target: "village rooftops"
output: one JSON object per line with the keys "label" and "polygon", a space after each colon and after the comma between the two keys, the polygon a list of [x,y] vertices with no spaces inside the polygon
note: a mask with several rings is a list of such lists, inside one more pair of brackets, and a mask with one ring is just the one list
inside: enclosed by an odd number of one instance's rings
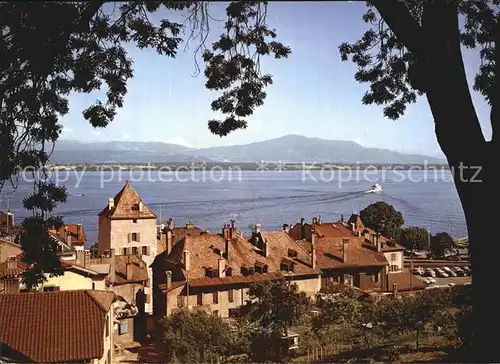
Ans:
{"label": "village rooftops", "polygon": [[63,240],[61,241],[68,245],[78,246],[82,246],[83,247],[86,241],[86,235],[82,225],[80,224],[69,224],[61,226],[57,229],[50,229],[49,234],[58,239]]}
{"label": "village rooftops", "polygon": [[[0,279],[15,278],[19,278],[22,274],[22,273],[28,269],[28,265],[21,261],[21,254],[4,262],[0,263]],[[85,267],[80,265],[73,261],[69,261],[61,260],[61,268],[64,270],[73,270],[87,275],[94,276],[103,274],[92,269],[92,266]]]}
{"label": "village rooftops", "polygon": [[127,182],[119,193],[113,198],[109,198],[108,204],[98,215],[110,218],[111,219],[156,219],[156,215],[152,211],[144,202],[138,194],[128,182]]}
{"label": "village rooftops", "polygon": [[156,259],[152,266],[154,270],[159,272],[172,271],[172,286],[176,282],[189,280],[190,286],[240,283],[270,279],[278,279],[290,273],[295,276],[318,275],[320,270],[312,268],[310,256],[286,233],[282,231],[274,232],[259,232],[246,237],[239,233],[229,232],[228,235],[220,234],[203,234],[196,236],[186,236],[173,247],[170,255],[163,254],[162,259]]}
{"label": "village rooftops", "polygon": [[0,343],[10,349],[20,354],[30,361],[46,363],[85,361],[102,357],[104,353],[104,330],[106,323],[106,316],[116,298],[114,292],[91,290],[77,290],[79,291],[37,292],[6,294],[0,295]]}

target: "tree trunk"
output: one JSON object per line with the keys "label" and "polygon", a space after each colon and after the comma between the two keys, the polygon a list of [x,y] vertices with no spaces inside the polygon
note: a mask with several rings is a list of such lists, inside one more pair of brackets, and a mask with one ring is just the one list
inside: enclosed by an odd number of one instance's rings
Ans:
{"label": "tree trunk", "polygon": [[474,273],[473,284],[474,334],[473,338],[474,352],[474,362],[500,362],[500,313],[491,293],[500,279],[500,271],[495,264],[500,255],[500,242],[495,231],[490,226],[498,221],[500,216],[497,205],[500,201],[500,191],[496,183],[495,172],[499,170],[498,155],[492,149],[492,145],[485,141],[473,105],[467,81],[458,39],[458,19],[455,4],[443,2],[432,2],[424,13],[427,17],[422,21],[424,29],[434,37],[435,43],[431,48],[432,66],[428,71],[426,93],[435,122],[437,139],[448,160],[463,209],[468,231],[471,260]]}

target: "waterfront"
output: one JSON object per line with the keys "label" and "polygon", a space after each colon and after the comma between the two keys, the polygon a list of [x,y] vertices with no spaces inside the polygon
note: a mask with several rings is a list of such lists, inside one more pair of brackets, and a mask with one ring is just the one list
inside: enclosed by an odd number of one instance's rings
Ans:
{"label": "waterfront", "polygon": [[[59,181],[68,187],[68,201],[57,209],[67,223],[83,223],[89,244],[97,239],[97,214],[106,204],[108,198],[114,196],[128,179],[144,200],[164,222],[171,216],[177,224],[184,224],[189,220],[202,228],[215,232],[231,219],[235,219],[239,228],[244,231],[249,231],[252,224],[259,222],[264,230],[281,229],[283,223],[294,224],[304,217],[309,220],[314,216],[321,215],[323,221],[335,221],[343,214],[347,217],[354,211],[358,211],[374,201],[383,200],[392,205],[404,215],[405,225],[423,226],[434,232],[445,231],[456,237],[467,235],[462,209],[449,171],[430,172],[426,171],[371,171],[369,175],[349,176],[347,171],[338,171],[330,175],[316,171],[307,172],[299,171],[242,171],[231,174],[224,172],[208,175],[197,172],[180,172],[176,174],[163,174],[153,171],[148,175],[141,176],[136,173],[88,172],[84,174],[68,174],[65,181]],[[7,197],[18,223],[28,214],[22,207],[22,198],[30,193],[32,186],[21,178],[16,192],[9,193],[7,186],[2,193],[0,209],[6,209]],[[366,190],[374,183],[380,183],[384,189],[382,193],[365,194]]]}

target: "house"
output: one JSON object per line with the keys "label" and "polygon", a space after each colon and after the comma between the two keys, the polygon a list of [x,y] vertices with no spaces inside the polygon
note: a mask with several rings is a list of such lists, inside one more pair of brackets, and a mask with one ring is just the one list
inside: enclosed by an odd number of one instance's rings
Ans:
{"label": "house", "polygon": [[86,242],[86,236],[82,223],[76,224],[68,224],[55,228],[49,229],[49,234],[63,243],[71,249],[78,250],[83,250]]}
{"label": "house", "polygon": [[315,220],[310,224],[305,223],[305,219],[301,219],[300,223],[295,225],[289,230],[289,234],[316,260],[316,266],[321,270],[322,280],[322,288],[325,289],[330,284],[335,282],[357,287],[363,290],[370,290],[385,286],[387,261],[383,253],[365,242],[364,238],[360,237],[342,223],[325,223]]}
{"label": "house", "polygon": [[[89,256],[88,251],[77,251],[78,259],[75,261],[69,261],[61,260],[61,265],[63,269],[63,275],[51,277],[47,276],[45,282],[35,289],[43,292],[56,291],[62,291],[80,289],[89,289],[106,290],[105,281],[109,271],[109,267],[103,271],[102,267],[92,266],[89,262]],[[13,293],[24,292],[25,288],[21,281],[21,275],[27,269],[27,265],[21,261],[21,254],[10,258],[6,262],[0,263],[0,291],[3,287],[3,293]]]}
{"label": "house", "polygon": [[14,257],[21,253],[22,249],[20,245],[14,242],[14,240],[9,237],[2,237],[4,238],[0,238],[0,263],[4,262],[10,257]]}
{"label": "house", "polygon": [[230,225],[224,225],[221,235],[205,233],[196,236],[186,235],[172,247],[171,252],[167,250],[157,256],[152,266],[154,275],[153,279],[155,307],[154,316],[159,318],[182,309],[201,309],[224,318],[231,317],[248,298],[248,289],[253,282],[277,280],[285,278],[298,285],[300,289],[312,297],[320,290],[320,271],[313,268],[311,259],[303,249],[285,232],[262,232],[259,225],[255,226],[251,236],[245,236],[237,231],[234,219]]}
{"label": "house", "polygon": [[0,347],[0,361],[51,363],[72,362],[102,364],[113,364],[114,352],[114,339],[112,334],[113,322],[113,303],[116,299],[115,294],[111,292],[92,290],[78,290],[74,291],[44,292],[17,293],[0,295]]}
{"label": "house", "polygon": [[398,291],[402,292],[415,291],[425,288],[425,284],[410,272],[405,272],[403,268],[404,248],[394,241],[377,233],[364,225],[359,215],[353,214],[346,224],[343,220],[333,223],[322,222],[317,218],[313,218],[311,224],[306,223],[304,218],[291,228],[285,227],[289,234],[307,249],[312,250],[312,239],[316,244],[318,264],[322,271],[322,287],[326,286],[332,281],[351,285],[366,291],[377,293]]}
{"label": "house", "polygon": [[[157,253],[157,233],[156,224],[157,220],[156,216],[144,202],[128,182],[124,186],[114,198],[109,198],[106,206],[99,214],[98,249],[99,255],[110,255],[111,250],[114,250],[115,256],[140,255],[142,260],[146,263],[146,268],[151,265]],[[143,288],[145,301],[145,312],[149,314],[153,313],[153,306],[151,286],[152,278],[152,270],[147,268],[149,281]]]}
{"label": "house", "polygon": [[380,249],[384,254],[389,263],[389,268],[388,266],[389,273],[399,273],[403,271],[404,265],[404,248],[395,241],[375,232],[374,230],[367,227],[363,224],[362,220],[358,214],[352,214],[347,224],[351,229],[354,232],[360,236],[364,237],[366,240],[375,245],[380,244]]}
{"label": "house", "polygon": [[112,291],[124,300],[126,304],[126,309],[134,314],[126,317],[120,316],[121,323],[116,328],[116,340],[122,344],[131,343],[142,338],[147,330],[153,330],[148,327],[146,307],[145,289],[150,287],[148,272],[148,268],[146,264],[139,255],[115,255],[114,249],[111,249],[111,255],[89,260],[92,267],[108,267],[108,273],[105,280],[106,284],[106,290]]}

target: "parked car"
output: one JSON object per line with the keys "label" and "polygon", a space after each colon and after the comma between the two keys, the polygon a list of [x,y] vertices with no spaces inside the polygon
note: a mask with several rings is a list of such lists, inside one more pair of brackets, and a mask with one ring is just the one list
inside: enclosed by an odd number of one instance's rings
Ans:
{"label": "parked car", "polygon": [[452,277],[456,277],[459,275],[454,271],[451,270],[445,273],[449,275],[448,276]]}
{"label": "parked car", "polygon": [[427,277],[436,277],[436,273],[433,271],[431,270],[427,270],[424,272],[424,276]]}
{"label": "parked car", "polygon": [[458,270],[454,271],[457,276],[459,277],[463,277],[467,275],[465,271],[461,270]]}
{"label": "parked car", "polygon": [[437,273],[437,277],[442,278],[448,278],[449,276],[448,274],[442,271],[440,271]]}
{"label": "parked car", "polygon": [[436,280],[432,277],[425,277],[424,280],[425,283],[430,284],[435,284],[436,282]]}
{"label": "parked car", "polygon": [[451,270],[449,267],[445,266],[446,267],[442,267],[441,269],[446,272],[450,272]]}
{"label": "parked car", "polygon": [[413,274],[418,275],[422,275],[424,274],[424,270],[423,270],[420,268],[414,268],[412,272]]}

